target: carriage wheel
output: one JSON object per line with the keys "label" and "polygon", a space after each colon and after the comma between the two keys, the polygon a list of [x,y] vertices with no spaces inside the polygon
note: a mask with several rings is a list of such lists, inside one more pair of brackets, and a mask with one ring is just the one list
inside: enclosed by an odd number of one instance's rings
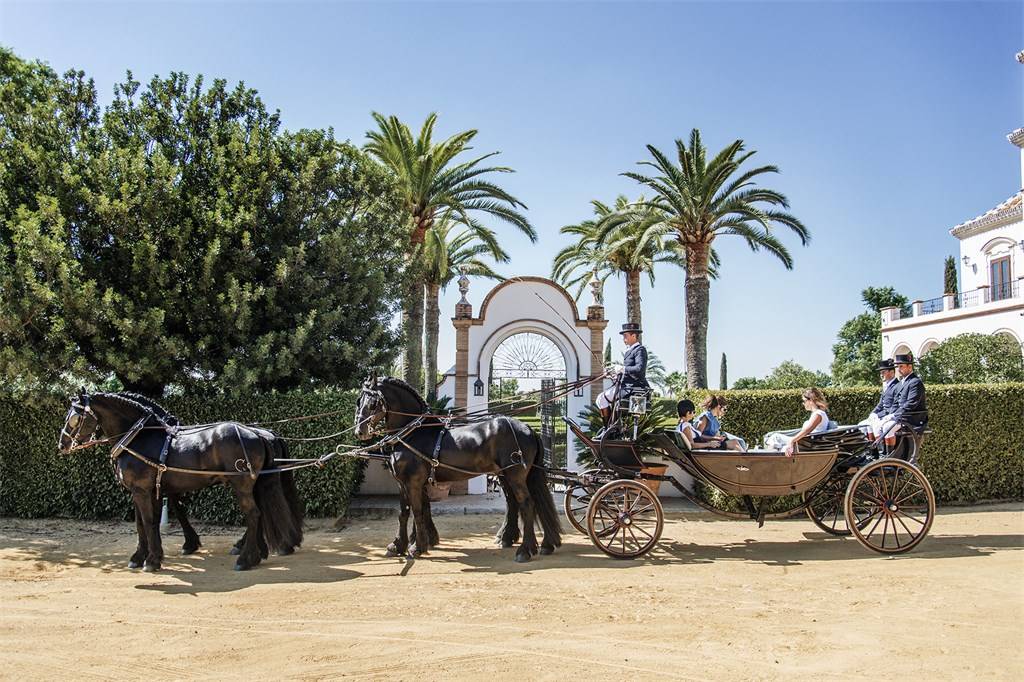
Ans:
{"label": "carriage wheel", "polygon": [[[849,536],[851,532],[847,524],[844,512],[844,498],[849,478],[841,477],[831,477],[814,489],[802,493],[802,500],[805,504],[805,512],[818,528],[829,534],[837,536]],[[811,502],[807,503],[810,498]]]}
{"label": "carriage wheel", "polygon": [[[600,485],[596,484],[588,484],[580,482],[573,482],[566,486],[564,494],[563,504],[565,515],[571,525],[580,533],[587,534],[587,512],[591,500],[595,492],[599,489]],[[593,473],[597,470],[583,472],[583,477]]]}
{"label": "carriage wheel", "polygon": [[630,480],[617,480],[606,484],[595,493],[590,503],[587,516],[587,529],[592,542],[605,553],[616,558],[632,558],[640,556],[651,550],[659,539],[663,529],[664,514],[660,500],[642,483]]}
{"label": "carriage wheel", "polygon": [[845,512],[848,524],[859,542],[867,548],[884,554],[895,554],[908,551],[921,542],[927,534],[933,521],[936,503],[932,487],[921,471],[915,466],[899,460],[883,459],[863,467],[851,480],[845,497]]}

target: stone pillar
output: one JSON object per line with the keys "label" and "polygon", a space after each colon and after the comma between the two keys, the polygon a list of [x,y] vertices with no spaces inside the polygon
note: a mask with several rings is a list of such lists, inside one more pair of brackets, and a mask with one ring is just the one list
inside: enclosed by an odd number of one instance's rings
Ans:
{"label": "stone pillar", "polygon": [[468,406],[469,376],[469,330],[472,325],[472,306],[466,298],[469,286],[469,280],[465,275],[461,275],[458,281],[459,290],[462,295],[455,308],[455,315],[452,319],[456,332],[455,391],[453,398],[453,408],[464,408]]}
{"label": "stone pillar", "polygon": [[[587,310],[587,324],[590,334],[589,344],[591,350],[590,365],[587,376],[594,377],[604,372],[604,332],[608,323],[604,318],[604,305],[590,305]],[[590,403],[596,402],[598,396],[604,388],[604,382],[599,381],[590,384]]]}
{"label": "stone pillar", "polygon": [[978,288],[979,298],[978,304],[985,304],[991,302],[990,285],[981,285]]}
{"label": "stone pillar", "polygon": [[916,317],[920,317],[923,313],[923,300],[916,300],[911,303],[912,311],[912,316],[916,318]]}
{"label": "stone pillar", "polygon": [[888,323],[899,319],[900,308],[893,306],[883,307],[880,312],[881,316],[881,326],[885,327]]}
{"label": "stone pillar", "polygon": [[943,310],[946,311],[952,310],[955,308],[955,304],[956,294],[947,293],[943,295]]}

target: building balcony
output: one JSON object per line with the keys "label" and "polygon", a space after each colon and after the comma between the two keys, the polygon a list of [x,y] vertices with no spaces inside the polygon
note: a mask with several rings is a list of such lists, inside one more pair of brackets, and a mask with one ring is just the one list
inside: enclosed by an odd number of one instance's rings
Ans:
{"label": "building balcony", "polygon": [[897,307],[889,307],[881,309],[882,329],[943,321],[963,317],[998,312],[1024,304],[1024,277],[1014,281],[992,287],[986,285],[974,290],[955,294],[947,294],[933,299],[913,301],[908,310]]}

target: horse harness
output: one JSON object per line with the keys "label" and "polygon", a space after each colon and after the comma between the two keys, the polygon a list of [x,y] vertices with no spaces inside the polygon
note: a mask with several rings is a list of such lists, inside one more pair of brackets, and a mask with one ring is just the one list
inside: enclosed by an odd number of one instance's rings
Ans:
{"label": "horse harness", "polygon": [[[176,418],[172,417],[167,421],[151,409],[147,408],[145,412],[125,434],[111,450],[110,459],[112,467],[119,482],[124,485],[123,476],[117,466],[117,462],[123,454],[128,454],[156,471],[155,492],[157,499],[161,499],[162,476],[168,471],[187,474],[219,476],[230,475],[247,475],[254,481],[259,475],[253,467],[237,423],[232,424],[242,450],[243,457],[236,460],[234,464],[236,472],[224,471],[208,471],[169,466],[167,460],[171,443],[178,435],[180,428]],[[166,436],[157,463],[131,449],[130,444],[145,427],[150,418],[154,418],[164,428]],[[167,422],[173,420],[173,425]]]}
{"label": "horse harness", "polygon": [[[430,473],[427,481],[432,485],[436,483],[436,469],[441,468],[454,471],[472,476],[487,475],[498,475],[510,468],[517,466],[527,467],[518,438],[507,416],[502,417],[508,422],[517,447],[510,455],[511,464],[492,471],[472,471],[441,462],[439,459],[443,436],[450,430],[445,422],[438,424],[439,429],[432,453],[429,457],[417,448],[410,444],[403,438],[404,434],[397,435],[394,440],[420,459],[430,465]],[[395,473],[393,456],[389,463],[393,476]],[[422,422],[422,418],[415,421]],[[422,425],[418,424],[416,428]]]}

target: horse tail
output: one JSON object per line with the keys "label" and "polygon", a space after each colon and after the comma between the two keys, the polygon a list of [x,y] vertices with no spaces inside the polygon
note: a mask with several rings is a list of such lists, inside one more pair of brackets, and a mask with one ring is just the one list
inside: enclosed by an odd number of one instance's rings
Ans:
{"label": "horse tail", "polygon": [[[295,513],[298,504],[292,471],[261,474],[256,481],[255,498],[260,511],[262,526],[268,545],[281,554],[291,554],[302,542],[302,523],[301,514],[297,519]],[[267,452],[266,469],[276,468],[275,450],[287,454],[278,438],[264,439]]]}
{"label": "horse tail", "polygon": [[[289,470],[281,473],[282,490],[291,511],[292,535],[294,542],[293,547],[300,546],[304,538],[303,534],[304,506],[298,494],[294,471]],[[278,446],[280,459],[288,459],[288,443],[281,439],[275,438],[275,442]]]}
{"label": "horse tail", "polygon": [[548,484],[547,473],[542,461],[543,447],[539,437],[535,432],[534,437],[537,449],[534,463],[529,470],[526,483],[530,497],[533,502],[537,517],[541,524],[544,534],[545,545],[549,543],[554,547],[561,546],[561,531],[559,514],[556,508],[551,490]]}

